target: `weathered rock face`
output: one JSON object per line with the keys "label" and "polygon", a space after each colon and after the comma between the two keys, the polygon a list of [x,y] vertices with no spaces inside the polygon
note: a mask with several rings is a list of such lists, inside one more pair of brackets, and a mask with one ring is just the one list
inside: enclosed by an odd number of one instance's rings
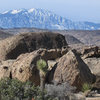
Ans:
{"label": "weathered rock face", "polygon": [[37,61],[40,57],[39,53],[37,52],[39,51],[35,51],[31,53],[28,53],[20,55],[14,63],[12,67],[12,78],[16,78],[20,80],[21,81],[25,82],[25,81],[29,80],[33,82],[37,85],[39,85],[40,81],[39,83],[39,73],[37,69],[36,68],[36,63]]}
{"label": "weathered rock face", "polygon": [[78,56],[75,50],[71,50],[73,51],[69,51],[67,54],[60,58],[56,68],[54,74],[53,80],[57,81],[58,83],[61,82],[59,83],[64,82],[68,82],[72,85],[78,87],[76,88],[80,90],[82,87],[83,83],[90,83],[96,80],[95,79],[95,78],[93,74],[91,74],[91,72],[88,67],[83,61],[80,57],[81,56]]}
{"label": "weathered rock face", "polygon": [[0,61],[0,79],[5,77],[9,77],[12,78],[11,72],[13,63],[14,63],[14,60],[9,60],[5,61]]}
{"label": "weathered rock face", "polygon": [[96,57],[100,57],[100,48],[97,46],[91,46],[89,47],[83,48],[82,54],[82,58],[83,58],[86,59],[84,58]]}
{"label": "weathered rock face", "polygon": [[62,48],[63,46],[67,46],[67,44],[64,36],[60,34],[49,32],[44,32],[40,33],[25,33],[14,36],[1,41],[0,42],[0,60],[16,59],[20,54],[24,53],[31,52],[40,48],[52,49],[55,48]]}
{"label": "weathered rock face", "polygon": [[93,90],[97,90],[100,94],[100,76],[96,76],[96,80],[94,84],[93,85]]}
{"label": "weathered rock face", "polygon": [[87,58],[85,59],[84,60],[84,61],[88,66],[93,74],[100,76],[100,58]]}
{"label": "weathered rock face", "polygon": [[[39,73],[36,66],[36,62],[41,58],[47,60],[45,61],[49,60],[56,59],[60,57],[61,57],[61,52],[62,52],[59,48],[58,50],[54,49],[47,50],[45,49],[38,49],[40,50],[33,51],[33,52],[20,55],[15,61],[12,66],[12,72],[11,70],[12,76],[12,78],[16,78],[22,81],[26,81],[29,80],[36,84],[37,85],[39,85],[40,81]],[[51,66],[50,64],[52,63],[49,63],[49,66]],[[55,61],[53,65],[56,63]]]}

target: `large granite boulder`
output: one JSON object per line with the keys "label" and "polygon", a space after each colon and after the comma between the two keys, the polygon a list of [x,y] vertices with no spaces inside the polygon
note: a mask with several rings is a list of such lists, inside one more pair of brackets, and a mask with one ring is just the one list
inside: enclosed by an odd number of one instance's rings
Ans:
{"label": "large granite boulder", "polygon": [[95,81],[95,77],[91,72],[87,65],[85,64],[81,58],[77,53],[76,50],[72,50],[72,51],[70,50],[69,52],[59,59],[57,66],[54,67],[56,67],[54,73],[53,80],[59,83],[65,82],[69,82],[71,85],[76,86],[78,90],[81,90],[82,89],[82,85],[85,83],[91,83]]}
{"label": "large granite boulder", "polygon": [[28,33],[19,34],[15,36],[8,38],[4,40],[0,41],[0,60],[16,59],[20,54],[24,53],[31,52],[40,48],[52,49],[55,48],[62,48],[63,46],[67,46],[67,44],[64,36],[60,34],[56,33],[49,32],[31,33],[32,32]]}
{"label": "large granite boulder", "polygon": [[39,85],[40,81],[39,83],[39,73],[37,69],[36,68],[36,63],[39,58],[40,60],[40,56],[38,52],[39,51],[33,51],[35,52],[23,54],[18,57],[14,63],[12,67],[12,73],[11,71],[12,75],[12,78],[16,78],[20,80],[21,81],[25,82],[25,81],[29,80],[33,82],[37,85]]}
{"label": "large granite boulder", "polygon": [[91,71],[96,77],[96,81],[93,86],[93,90],[99,91],[97,92],[100,93],[100,58],[92,57],[93,58],[89,58],[83,59],[84,61],[88,66]]}

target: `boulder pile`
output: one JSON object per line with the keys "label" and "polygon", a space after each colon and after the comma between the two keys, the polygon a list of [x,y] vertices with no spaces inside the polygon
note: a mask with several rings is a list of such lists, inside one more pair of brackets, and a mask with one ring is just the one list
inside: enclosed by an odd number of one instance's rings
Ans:
{"label": "boulder pile", "polygon": [[[76,50],[70,48],[66,42],[65,37],[62,35],[57,33],[47,32],[33,33],[29,32],[31,33],[23,33],[0,41],[0,79],[5,77],[16,78],[22,81],[26,81],[28,80],[32,81],[35,85],[39,85],[40,83],[40,79],[39,72],[36,65],[36,62],[41,58],[47,61],[48,62],[49,70],[49,71],[46,78],[46,82],[51,83],[53,82],[51,81],[55,81],[59,84],[66,82],[67,82],[71,85],[77,87],[77,90],[81,90],[84,83],[94,83],[96,78],[95,77],[96,75],[100,75],[99,67],[100,63],[99,57],[100,53],[99,47],[84,48],[84,50],[79,52]],[[97,71],[95,71],[95,68],[97,68]]]}

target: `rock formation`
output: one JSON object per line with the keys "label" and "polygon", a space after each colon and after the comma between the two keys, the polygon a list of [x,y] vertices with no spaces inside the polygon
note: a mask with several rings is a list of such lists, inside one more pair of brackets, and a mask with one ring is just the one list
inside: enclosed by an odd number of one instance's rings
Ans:
{"label": "rock formation", "polygon": [[[26,81],[29,80],[36,84],[34,85],[39,85],[40,83],[40,78],[39,73],[37,69],[36,62],[41,58],[47,61],[48,62],[49,70],[50,70],[47,76],[46,82],[47,82],[51,83],[53,79],[54,80],[59,84],[63,82],[67,82],[71,84],[69,85],[76,86],[78,91],[82,89],[82,85],[87,82],[87,83],[91,83],[95,81],[95,77],[93,74],[98,74],[99,76],[99,63],[100,51],[99,47],[90,47],[79,49],[77,47],[77,52],[76,50],[72,50],[72,48],[69,48],[67,44],[64,36],[57,33],[46,32],[30,33],[32,32],[28,33],[19,34],[15,36],[0,41],[0,79],[4,77],[16,78],[22,81]],[[98,71],[94,71],[96,67]],[[92,58],[94,57],[99,57],[97,58]],[[91,70],[93,73],[92,75]],[[81,58],[82,56],[82,60]]]}
{"label": "rock formation", "polygon": [[12,68],[12,66],[15,60],[9,60],[5,61],[0,61],[0,79],[6,77],[12,78],[12,72],[11,74]]}
{"label": "rock formation", "polygon": [[93,74],[100,76],[100,58],[92,57],[94,58],[88,58],[84,59],[85,64],[86,63]]}
{"label": "rock formation", "polygon": [[66,81],[70,83],[71,85],[75,86],[79,89],[81,89],[83,84],[87,82],[88,83],[93,83],[91,82],[95,81],[95,77],[94,76],[91,72],[88,67],[83,61],[79,55],[77,54],[76,50],[71,50],[73,51],[70,51],[62,57],[60,58],[58,62],[57,67],[55,70],[53,80],[57,81],[59,83],[66,82]]}
{"label": "rock formation", "polygon": [[96,57],[100,57],[100,48],[97,46],[88,46],[84,48],[83,47],[82,54],[82,58],[85,58],[83,59],[87,58]]}
{"label": "rock formation", "polygon": [[67,44],[65,40],[65,37],[62,35],[56,33],[54,34],[51,32],[47,32],[33,33],[29,32],[31,33],[25,33],[14,36],[1,41],[0,42],[0,60],[16,59],[20,54],[24,53],[31,52],[40,48],[52,49],[55,48],[62,48],[63,46],[67,46]]}

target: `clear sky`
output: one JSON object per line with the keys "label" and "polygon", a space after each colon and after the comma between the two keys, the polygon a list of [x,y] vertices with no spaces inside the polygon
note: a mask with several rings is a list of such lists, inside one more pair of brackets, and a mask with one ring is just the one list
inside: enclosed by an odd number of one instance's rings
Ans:
{"label": "clear sky", "polygon": [[0,12],[6,11],[7,10],[16,9],[27,8],[25,9],[36,8],[41,8],[46,9],[55,13],[62,16],[75,21],[90,21],[98,23],[100,23],[100,0],[0,0]]}

